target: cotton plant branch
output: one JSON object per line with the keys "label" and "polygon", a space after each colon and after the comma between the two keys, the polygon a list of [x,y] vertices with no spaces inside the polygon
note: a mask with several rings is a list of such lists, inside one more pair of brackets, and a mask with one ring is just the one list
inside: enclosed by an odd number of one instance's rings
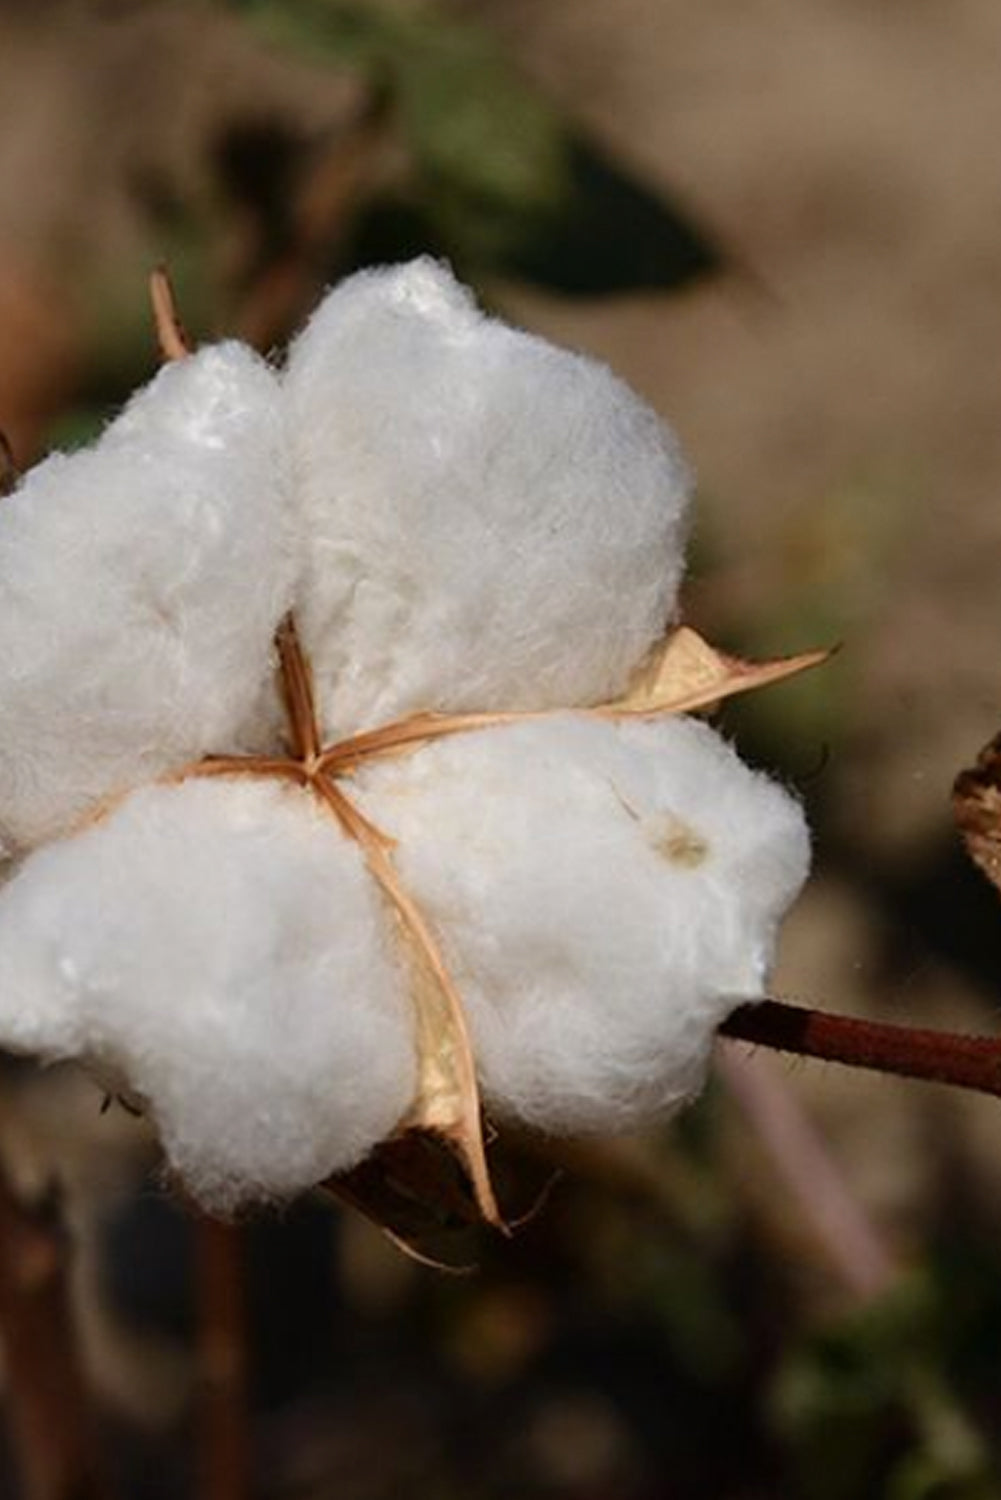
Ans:
{"label": "cotton plant branch", "polygon": [[906,1078],[942,1083],[1001,1098],[1001,1039],[908,1026],[834,1014],[776,1000],[742,1004],[719,1026],[721,1035],[787,1053]]}
{"label": "cotton plant branch", "polygon": [[199,1500],[247,1500],[251,1492],[251,1432],[249,1418],[249,1361],[244,1238],[241,1228],[199,1213],[194,1225],[195,1274],[198,1311],[198,1440]]}
{"label": "cotton plant branch", "polygon": [[763,1048],[898,1076],[943,1083],[1001,1097],[1001,1040],[839,1016],[774,1000],[742,1005],[725,1020],[719,1030],[729,1044],[719,1049],[718,1064],[727,1085],[804,1214],[835,1273],[852,1294],[866,1301],[892,1288],[900,1273],[891,1253],[849,1187],[823,1139],[782,1078],[769,1070],[767,1057],[748,1053],[732,1044],[746,1042]]}
{"label": "cotton plant branch", "polygon": [[5,1169],[0,1166],[0,1330],[5,1360],[5,1407],[25,1500],[108,1500],[111,1493],[104,1474],[90,1400],[81,1365],[68,1279],[68,1247],[57,1195],[53,1191],[31,1203],[20,1194]]}

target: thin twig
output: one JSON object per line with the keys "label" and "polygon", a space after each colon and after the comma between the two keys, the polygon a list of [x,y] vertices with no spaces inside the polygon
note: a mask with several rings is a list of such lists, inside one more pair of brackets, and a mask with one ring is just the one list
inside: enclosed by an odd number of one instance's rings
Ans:
{"label": "thin twig", "polygon": [[162,358],[168,362],[181,360],[192,352],[192,346],[179,314],[172,282],[166,267],[161,265],[150,274],[149,291],[157,339]]}
{"label": "thin twig", "polygon": [[248,1500],[251,1476],[251,1436],[249,1420],[249,1369],[243,1244],[240,1228],[201,1215],[194,1225],[198,1303],[199,1377],[201,1397],[198,1408],[199,1432],[199,1495],[202,1500]]}
{"label": "thin twig", "polygon": [[773,1069],[768,1056],[749,1054],[731,1046],[719,1050],[717,1064],[730,1090],[786,1186],[798,1202],[830,1264],[850,1292],[864,1301],[882,1294],[892,1286],[898,1274],[892,1256],[845,1179],[828,1146],[785,1079]]}
{"label": "thin twig", "polygon": [[937,1082],[1001,1097],[1001,1039],[911,1027],[832,1014],[773,1000],[740,1005],[719,1028],[723,1035],[781,1051],[903,1077]]}
{"label": "thin twig", "polygon": [[26,1500],[106,1500],[109,1493],[103,1474],[89,1400],[78,1351],[67,1276],[67,1247],[55,1192],[30,1205],[19,1197],[4,1170],[0,1167],[0,1330],[6,1363],[6,1409]]}

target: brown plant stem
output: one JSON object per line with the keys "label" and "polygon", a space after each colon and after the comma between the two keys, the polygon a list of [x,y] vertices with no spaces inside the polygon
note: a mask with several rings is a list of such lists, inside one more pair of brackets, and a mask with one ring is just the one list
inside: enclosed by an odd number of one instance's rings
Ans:
{"label": "brown plant stem", "polygon": [[89,1400],[78,1351],[67,1274],[67,1249],[57,1196],[52,1192],[33,1204],[23,1200],[0,1167],[0,1330],[6,1366],[5,1408],[25,1500],[107,1500],[109,1492],[103,1474]]}
{"label": "brown plant stem", "polygon": [[1001,1039],[911,1027],[832,1014],[774,1000],[740,1005],[719,1027],[721,1035],[790,1053],[898,1076],[942,1083],[1001,1097]]}
{"label": "brown plant stem", "polygon": [[248,1500],[251,1477],[251,1436],[249,1420],[249,1369],[243,1244],[240,1227],[200,1215],[195,1224],[195,1246],[198,1313],[199,1441],[199,1483],[197,1492],[202,1500]]}

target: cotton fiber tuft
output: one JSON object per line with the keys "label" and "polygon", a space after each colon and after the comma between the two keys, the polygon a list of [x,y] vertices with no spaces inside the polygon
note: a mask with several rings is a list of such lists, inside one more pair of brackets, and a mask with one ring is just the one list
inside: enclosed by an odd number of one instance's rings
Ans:
{"label": "cotton fiber tuft", "polygon": [[299,621],[315,672],[327,735],[343,735],[422,709],[552,708],[611,699],[671,620],[681,571],[689,479],[674,438],[665,424],[604,366],[484,316],[443,265],[424,258],[403,267],[353,276],[329,295],[290,352],[285,381],[299,488],[311,547],[297,603]]}
{"label": "cotton fiber tuft", "polygon": [[413,1025],[387,918],[357,848],[300,790],[262,781],[210,781],[139,790],[105,822],[37,853],[0,893],[0,1033],[8,1045],[51,1059],[83,1056],[147,1100],[171,1164],[201,1202],[226,1211],[244,1200],[288,1196],[356,1163],[400,1121],[416,1086]]}
{"label": "cotton fiber tuft", "polygon": [[691,720],[620,724],[561,716],[437,742],[404,759],[373,764],[361,773],[356,790],[367,815],[399,841],[397,863],[406,884],[439,929],[467,1008],[486,1100],[496,1113],[557,1133],[629,1130],[676,1107],[699,1091],[715,1029],[738,999],[760,996],[773,958],[777,923],[805,880],[809,859],[808,835],[799,805],[769,779],[748,769],[711,729]]}
{"label": "cotton fiber tuft", "polygon": [[271,679],[271,643],[276,626],[291,602],[294,560],[289,472],[277,382],[265,364],[243,346],[227,343],[162,370],[90,449],[53,457],[31,470],[0,510],[0,840],[16,847],[59,833],[98,800],[203,754],[238,748],[252,731],[249,722]]}

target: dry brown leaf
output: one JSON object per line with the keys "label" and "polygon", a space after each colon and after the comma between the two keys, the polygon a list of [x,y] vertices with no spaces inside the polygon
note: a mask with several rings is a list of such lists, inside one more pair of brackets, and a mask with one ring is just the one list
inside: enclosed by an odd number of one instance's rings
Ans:
{"label": "dry brown leaf", "polygon": [[680,626],[653,650],[623,697],[587,711],[605,717],[650,716],[687,713],[710,706],[725,698],[766,686],[821,664],[832,654],[828,649],[810,651],[796,656],[758,662],[747,661],[718,651],[690,627]]}
{"label": "dry brown leaf", "polygon": [[970,857],[1001,893],[1001,733],[981,751],[974,766],[961,772],[956,779],[953,790],[953,808],[955,821]]}

